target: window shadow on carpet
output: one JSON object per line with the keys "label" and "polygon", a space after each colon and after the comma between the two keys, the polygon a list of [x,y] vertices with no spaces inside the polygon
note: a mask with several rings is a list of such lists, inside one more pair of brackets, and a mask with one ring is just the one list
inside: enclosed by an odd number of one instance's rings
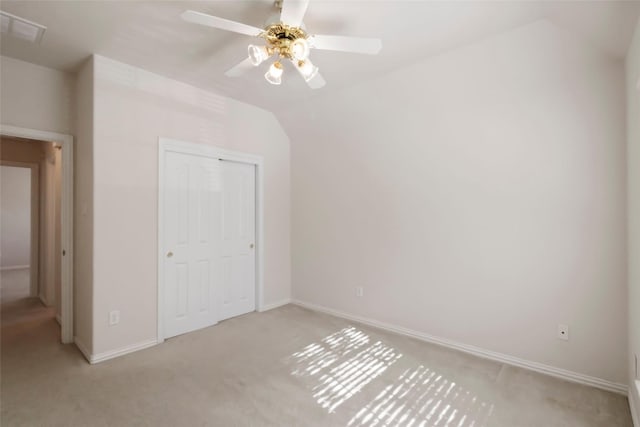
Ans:
{"label": "window shadow on carpet", "polygon": [[[432,426],[480,427],[486,425],[494,409],[492,404],[485,402],[473,393],[424,365],[405,369],[399,377],[390,383],[374,398],[354,415],[349,422],[348,426],[405,426],[409,427]],[[386,371],[403,356],[398,350],[379,340],[372,340],[369,335],[355,327],[349,326],[324,338],[319,342],[310,344],[290,356],[289,364],[293,365],[291,375],[311,380],[311,393],[316,402],[330,413],[335,412],[337,408]]]}

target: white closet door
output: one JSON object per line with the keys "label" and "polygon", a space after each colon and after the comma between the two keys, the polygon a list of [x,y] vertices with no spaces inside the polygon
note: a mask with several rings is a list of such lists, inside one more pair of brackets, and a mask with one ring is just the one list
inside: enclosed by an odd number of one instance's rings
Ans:
{"label": "white closet door", "polygon": [[215,159],[171,152],[165,155],[164,186],[164,214],[163,227],[164,253],[164,297],[163,305],[165,338],[171,337],[215,324],[218,319],[217,302],[220,296],[216,291],[220,278],[220,259],[221,189],[220,162]]}
{"label": "white closet door", "polygon": [[256,264],[255,259],[255,166],[250,164],[222,161],[221,165],[223,186],[222,209],[222,238],[220,259],[221,265],[222,283],[219,320],[223,320],[228,318],[255,311]]}

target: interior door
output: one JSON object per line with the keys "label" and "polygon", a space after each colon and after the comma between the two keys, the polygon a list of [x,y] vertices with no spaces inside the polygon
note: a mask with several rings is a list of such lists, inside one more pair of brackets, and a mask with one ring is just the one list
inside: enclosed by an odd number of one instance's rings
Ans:
{"label": "interior door", "polygon": [[164,196],[163,245],[165,254],[164,263],[164,298],[163,302],[164,332],[166,338],[195,330],[215,324],[218,319],[216,283],[219,283],[221,206],[221,188],[220,161],[216,159],[172,152],[167,152],[165,157],[164,186]]}
{"label": "interior door", "polygon": [[256,266],[255,257],[255,165],[228,161],[221,161],[221,167],[223,186],[222,209],[222,238],[220,259],[221,263],[222,283],[222,290],[219,321],[228,318],[255,311]]}

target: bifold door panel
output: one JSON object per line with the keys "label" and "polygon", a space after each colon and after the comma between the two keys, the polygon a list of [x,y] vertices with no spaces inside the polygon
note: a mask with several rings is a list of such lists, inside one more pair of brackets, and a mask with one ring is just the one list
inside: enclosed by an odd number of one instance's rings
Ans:
{"label": "bifold door panel", "polygon": [[218,319],[216,289],[217,276],[220,272],[218,267],[220,232],[221,178],[219,161],[214,159],[170,152],[165,157],[164,231],[165,251],[165,279],[164,296],[165,336],[170,337],[215,324]]}
{"label": "bifold door panel", "polygon": [[255,166],[249,164],[223,161],[221,165],[223,181],[222,216],[222,242],[221,247],[222,281],[222,291],[219,320],[225,319],[247,313],[255,310]]}
{"label": "bifold door panel", "polygon": [[164,166],[163,228],[164,268],[163,314],[165,339],[170,337],[213,325],[219,321],[255,310],[255,165],[229,162],[207,157],[173,152],[166,152]]}

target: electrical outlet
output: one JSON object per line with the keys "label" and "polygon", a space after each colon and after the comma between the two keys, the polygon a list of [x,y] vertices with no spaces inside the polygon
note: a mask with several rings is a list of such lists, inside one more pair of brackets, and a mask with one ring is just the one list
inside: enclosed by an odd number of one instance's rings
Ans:
{"label": "electrical outlet", "polygon": [[557,338],[563,340],[568,341],[569,339],[569,326],[565,324],[558,324],[557,334]]}
{"label": "electrical outlet", "polygon": [[356,296],[359,297],[363,297],[364,291],[362,286],[358,286],[357,288],[356,286]]}
{"label": "electrical outlet", "polygon": [[114,310],[109,313],[109,325],[112,326],[118,324],[120,320],[120,313],[118,310]]}

